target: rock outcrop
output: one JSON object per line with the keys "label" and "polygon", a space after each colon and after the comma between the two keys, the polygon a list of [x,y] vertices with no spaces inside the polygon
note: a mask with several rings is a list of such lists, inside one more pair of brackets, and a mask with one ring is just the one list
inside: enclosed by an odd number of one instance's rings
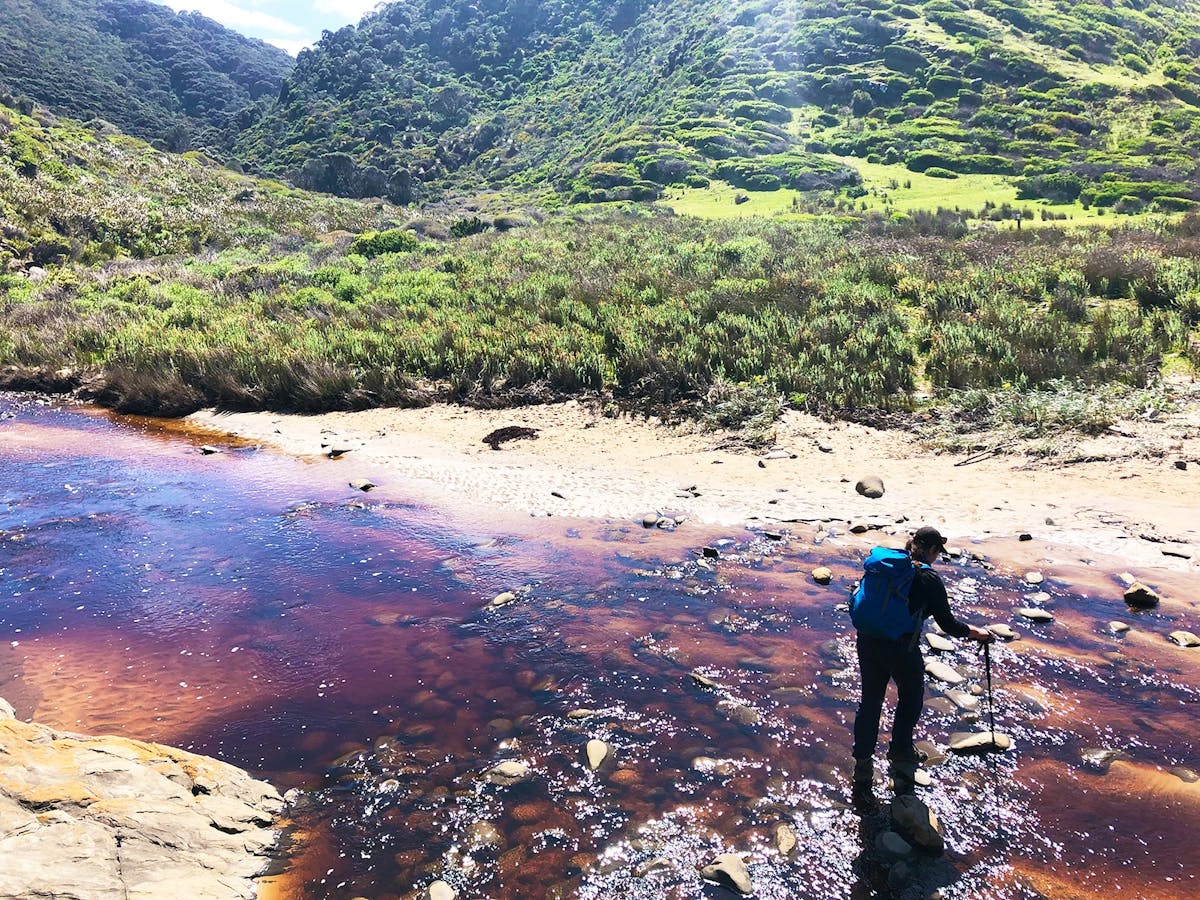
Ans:
{"label": "rock outcrop", "polygon": [[147,900],[165,897],[186,897],[192,900],[256,897],[255,878],[263,872],[279,836],[273,825],[284,804],[276,789],[230,764],[165,746],[117,737],[86,737],[16,720],[9,705],[0,700],[0,860],[0,899],[51,896],[65,900]]}

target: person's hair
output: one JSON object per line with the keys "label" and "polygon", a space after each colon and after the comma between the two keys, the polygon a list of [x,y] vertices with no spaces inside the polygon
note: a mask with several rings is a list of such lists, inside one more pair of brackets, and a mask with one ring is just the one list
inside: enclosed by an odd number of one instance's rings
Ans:
{"label": "person's hair", "polygon": [[905,547],[905,552],[911,556],[914,548],[914,540],[911,536],[906,542]]}

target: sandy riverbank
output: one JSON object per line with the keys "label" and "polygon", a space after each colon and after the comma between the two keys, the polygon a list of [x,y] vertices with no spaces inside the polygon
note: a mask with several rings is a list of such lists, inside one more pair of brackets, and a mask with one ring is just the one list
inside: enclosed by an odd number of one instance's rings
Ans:
{"label": "sandy riverbank", "polygon": [[[935,524],[955,542],[984,537],[1006,538],[1025,532],[1069,550],[1127,559],[1129,563],[1196,571],[1200,565],[1200,418],[1195,410],[1166,422],[1122,424],[1119,431],[1073,446],[1070,457],[1103,457],[1097,461],[1066,463],[1013,454],[963,464],[967,455],[933,451],[905,431],[883,431],[789,412],[778,425],[776,447],[794,455],[768,459],[765,452],[730,448],[730,435],[677,428],[630,417],[608,418],[578,402],[493,411],[447,406],[294,416],[271,413],[198,413],[190,423],[270,445],[328,467],[331,479],[371,478],[381,492],[433,504],[453,514],[499,513],[640,519],[650,511],[672,512],[708,524],[863,519]],[[506,425],[537,429],[537,438],[505,442],[497,451],[482,442],[485,435]],[[866,474],[882,477],[887,492],[875,501],[855,494],[855,482]],[[327,459],[330,450],[347,450],[338,460]]]}

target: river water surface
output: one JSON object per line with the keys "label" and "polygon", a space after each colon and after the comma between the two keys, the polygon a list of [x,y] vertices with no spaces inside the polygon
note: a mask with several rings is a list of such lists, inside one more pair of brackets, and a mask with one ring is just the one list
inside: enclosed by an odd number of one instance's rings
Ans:
{"label": "river water surface", "polygon": [[[408,503],[384,473],[358,471],[349,459],[301,461],[226,442],[215,456],[198,452],[214,436],[11,396],[0,403],[0,685],[21,716],[66,729],[160,741],[223,758],[296,793],[293,855],[273,882],[288,897],[405,897],[441,877],[467,897],[689,898],[731,896],[700,878],[698,868],[722,851],[744,852],[759,898],[863,897],[887,894],[886,875],[871,847],[885,820],[848,806],[847,745],[856,688],[851,630],[841,605],[875,536],[682,528],[670,532],[621,521],[453,519]],[[933,784],[919,793],[941,819],[949,848],[942,858],[917,857],[898,895],[918,897],[1186,897],[1197,895],[1200,750],[1195,746],[1200,657],[1165,640],[1172,629],[1198,630],[1196,574],[1137,572],[1167,597],[1157,610],[1127,611],[1117,569],[1100,564],[1061,565],[1040,589],[979,561],[942,565],[956,607],[977,621],[1010,623],[1022,636],[993,650],[996,726],[1016,741],[1003,758],[951,758],[930,768]],[[932,682],[921,730],[942,747],[950,732],[980,729],[981,712],[963,712]],[[942,657],[967,678],[961,688],[983,692],[981,657],[967,647]],[[506,758],[528,764],[532,778],[504,788],[479,776]],[[595,773],[586,766],[585,745],[593,737],[609,743],[613,756]],[[795,829],[800,845],[788,858],[775,851],[774,830],[783,822]],[[1051,625],[1028,625],[1014,610],[1032,604],[1054,612]],[[365,495],[346,484],[364,473],[384,486]],[[820,587],[808,575],[816,564],[833,568],[833,585]],[[1107,631],[1113,618],[1134,626],[1123,638]],[[503,590],[517,593],[515,603],[489,608]]]}

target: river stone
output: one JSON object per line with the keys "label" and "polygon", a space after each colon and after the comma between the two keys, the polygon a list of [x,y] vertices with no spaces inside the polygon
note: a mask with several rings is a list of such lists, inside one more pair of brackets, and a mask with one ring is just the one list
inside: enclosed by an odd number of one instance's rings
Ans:
{"label": "river stone", "polygon": [[372,490],[376,485],[368,479],[354,479],[348,483],[351,488],[365,492]]}
{"label": "river stone", "polygon": [[912,854],[912,846],[897,833],[889,830],[881,832],[876,839],[876,849],[885,856],[894,859],[904,859]]}
{"label": "river stone", "polygon": [[645,528],[655,528],[659,523],[661,516],[656,512],[652,513],[643,514],[642,521],[642,526]]}
{"label": "river stone", "polygon": [[945,845],[938,816],[923,802],[913,795],[903,795],[895,798],[891,806],[892,819],[899,831],[915,845],[936,854],[944,853]]}
{"label": "river stone", "polygon": [[724,759],[717,759],[706,756],[697,756],[691,760],[691,767],[700,773],[726,777],[736,773],[737,767],[732,760]]}
{"label": "river stone", "polygon": [[473,846],[480,847],[499,847],[503,841],[501,833],[493,823],[485,820],[478,820],[470,824],[466,830],[466,837]]}
{"label": "river stone", "polygon": [[739,701],[731,700],[721,700],[717,705],[732,720],[743,726],[756,726],[761,724],[762,718],[760,713],[751,706]]}
{"label": "river stone", "polygon": [[1044,575],[1039,571],[1030,571],[1025,573],[1024,579],[1027,584],[1034,585],[1039,585],[1043,583],[1044,579]]}
{"label": "river stone", "polygon": [[1114,760],[1125,758],[1126,754],[1121,750],[1113,748],[1105,748],[1091,747],[1080,749],[1080,757],[1084,768],[1102,774],[1106,774]]}
{"label": "river stone", "polygon": [[833,573],[831,569],[823,565],[812,570],[811,575],[815,582],[822,585],[827,585],[831,583],[833,577]]}
{"label": "river stone", "polygon": [[691,671],[690,676],[694,683],[702,687],[710,689],[715,689],[719,687],[718,683],[696,671]]}
{"label": "river stone", "polygon": [[577,720],[587,719],[597,714],[597,711],[589,708],[578,708],[570,711],[566,714],[568,719]]}
{"label": "river stone", "polygon": [[1123,598],[1128,605],[1139,608],[1151,608],[1158,605],[1160,597],[1155,591],[1140,582],[1134,582],[1124,593]]}
{"label": "river stone", "polygon": [[598,770],[610,756],[611,752],[610,746],[602,740],[596,739],[590,739],[586,746],[586,750],[587,762],[590,769],[594,771]]}
{"label": "river stone", "polygon": [[701,876],[706,879],[730,888],[744,895],[749,895],[753,893],[753,884],[747,868],[740,855],[735,853],[726,853],[718,855],[710,864],[703,867],[700,871]]}
{"label": "river stone", "polygon": [[220,448],[210,445],[202,445],[199,449],[203,455],[213,455],[223,453]]}
{"label": "river stone", "polygon": [[255,881],[268,864],[279,833],[272,827],[284,803],[273,787],[226,763],[162,745],[113,736],[87,737],[9,718],[4,703],[0,726],[0,897],[117,898],[236,898],[257,896]]}
{"label": "river stone", "polygon": [[457,892],[447,883],[441,880],[433,881],[428,887],[427,892],[427,900],[456,900],[457,896]]}
{"label": "river stone", "polygon": [[997,637],[1001,638],[1002,640],[1009,641],[1017,639],[1019,636],[1008,624],[999,623],[987,625],[987,630]]}
{"label": "river stone", "polygon": [[1049,623],[1054,621],[1054,616],[1049,612],[1045,610],[1029,607],[1017,608],[1016,613],[1030,621],[1038,623]]}
{"label": "river stone", "polygon": [[925,635],[925,640],[932,649],[939,652],[953,652],[956,648],[954,643],[942,636],[928,631]]}
{"label": "river stone", "polygon": [[925,671],[933,679],[954,685],[964,682],[963,677],[952,667],[937,660],[925,660]]}
{"label": "river stone", "polygon": [[959,709],[966,712],[972,712],[977,710],[979,706],[979,698],[963,691],[957,690],[950,690],[945,692],[945,696]]}
{"label": "river stone", "polygon": [[484,774],[485,780],[492,784],[503,786],[511,786],[527,780],[533,775],[529,766],[524,763],[513,760],[506,760],[493,767]]}
{"label": "river stone", "polygon": [[995,749],[1002,751],[1008,751],[1012,746],[1012,738],[1000,732],[987,732],[969,733],[957,732],[950,735],[949,749],[954,752],[962,754],[975,754],[986,753]]}
{"label": "river stone", "polygon": [[790,855],[796,847],[798,842],[797,835],[794,828],[789,823],[780,823],[775,830],[775,841],[776,847],[779,853],[784,856]]}
{"label": "river stone", "polygon": [[1128,624],[1115,620],[1108,623],[1107,628],[1109,632],[1115,635],[1120,635],[1129,631],[1130,627]]}
{"label": "river stone", "polygon": [[884,484],[881,478],[877,476],[867,476],[858,480],[855,486],[856,492],[861,495],[873,499],[877,499],[883,496],[885,492]]}
{"label": "river stone", "polygon": [[930,774],[926,769],[918,768],[913,775],[913,780],[915,785],[923,787],[928,787],[932,785],[932,778]]}
{"label": "river stone", "polygon": [[504,606],[515,602],[518,598],[516,593],[509,591],[505,591],[495,596],[490,603],[491,607],[496,608]]}
{"label": "river stone", "polygon": [[1180,646],[1190,648],[1200,646],[1200,637],[1190,632],[1181,630],[1177,630],[1170,633],[1169,639]]}
{"label": "river stone", "polygon": [[11,719],[15,719],[15,709],[4,699],[0,697],[0,721]]}

